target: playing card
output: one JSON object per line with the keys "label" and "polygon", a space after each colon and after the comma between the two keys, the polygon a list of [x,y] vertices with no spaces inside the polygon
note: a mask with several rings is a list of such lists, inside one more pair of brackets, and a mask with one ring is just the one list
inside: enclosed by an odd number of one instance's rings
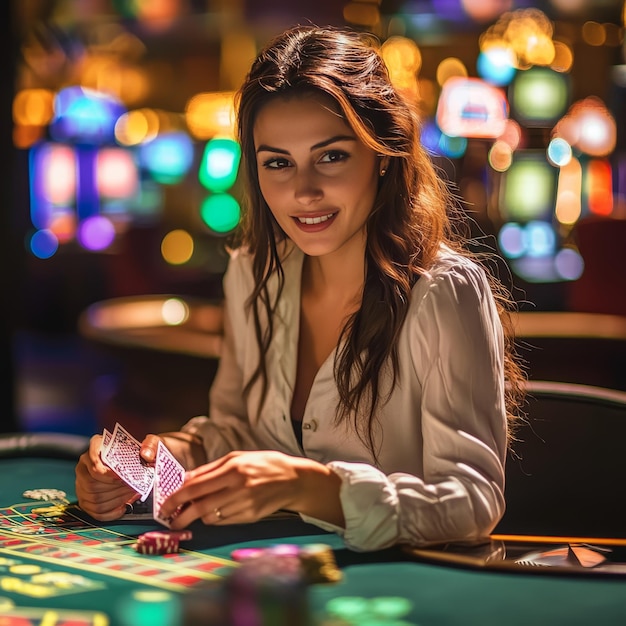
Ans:
{"label": "playing card", "polygon": [[155,470],[153,494],[153,518],[169,528],[172,520],[161,517],[160,512],[161,507],[166,498],[179,489],[183,485],[185,474],[185,469],[178,461],[163,443],[159,440],[155,464]]}
{"label": "playing card", "polygon": [[138,492],[144,501],[152,489],[154,477],[154,468],[143,464],[140,455],[141,443],[126,431],[120,424],[116,423],[111,439],[102,459],[105,464],[109,467],[134,490]]}
{"label": "playing card", "polygon": [[105,428],[104,427],[102,436],[103,438],[101,443],[100,452],[101,458],[103,458],[105,453],[108,448],[112,438],[112,433]]}

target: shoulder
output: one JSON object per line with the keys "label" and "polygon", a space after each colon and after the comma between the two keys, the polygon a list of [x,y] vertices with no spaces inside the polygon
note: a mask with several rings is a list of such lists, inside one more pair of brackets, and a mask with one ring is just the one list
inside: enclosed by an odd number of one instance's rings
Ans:
{"label": "shoulder", "polygon": [[422,337],[425,342],[437,346],[455,344],[460,350],[460,346],[472,346],[472,350],[477,349],[477,345],[492,345],[500,340],[502,329],[496,302],[485,269],[477,262],[463,255],[445,249],[429,269],[417,282],[412,293],[410,307],[406,322],[408,332]]}
{"label": "shoulder", "polygon": [[245,248],[239,248],[229,251],[229,259],[223,281],[224,283],[224,290],[227,296],[231,297],[237,293],[245,292],[250,293],[254,284],[253,273],[253,255]]}
{"label": "shoulder", "polygon": [[425,295],[429,293],[443,291],[465,292],[479,294],[491,292],[485,269],[476,261],[467,256],[443,246],[431,267],[420,277],[415,286],[416,295]]}
{"label": "shoulder", "polygon": [[[255,283],[253,268],[254,255],[247,247],[240,247],[229,251],[229,260],[224,277],[224,291],[228,296],[233,292],[244,292],[248,294],[254,289]],[[299,276],[303,259],[303,253],[289,241],[279,245],[279,260],[286,277],[290,278]],[[274,278],[268,285],[271,291],[274,287]]]}

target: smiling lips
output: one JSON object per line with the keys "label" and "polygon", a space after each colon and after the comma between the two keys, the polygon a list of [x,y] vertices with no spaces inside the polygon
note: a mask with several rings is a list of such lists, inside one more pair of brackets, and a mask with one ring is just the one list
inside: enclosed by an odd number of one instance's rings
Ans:
{"label": "smiling lips", "polygon": [[298,216],[294,218],[297,224],[301,226],[307,226],[318,225],[327,222],[337,214],[335,213],[330,213],[328,214],[319,216],[311,217],[304,217]]}

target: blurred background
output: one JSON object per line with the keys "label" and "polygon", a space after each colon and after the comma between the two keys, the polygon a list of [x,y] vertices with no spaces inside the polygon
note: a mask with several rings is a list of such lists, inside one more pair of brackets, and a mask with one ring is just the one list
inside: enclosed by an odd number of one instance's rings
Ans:
{"label": "blurred background", "polygon": [[[90,434],[118,419],[136,434],[173,427],[206,410],[207,393],[219,353],[221,280],[229,237],[240,220],[239,147],[233,136],[233,95],[259,48],[285,27],[307,23],[350,27],[377,35],[394,83],[420,108],[423,120],[422,140],[442,174],[456,184],[477,232],[503,258],[502,269],[523,314],[522,342],[532,375],[626,389],[626,81],[625,6],[623,0],[48,0],[10,0],[2,5],[0,48],[3,60],[0,123],[3,175],[0,233],[2,300],[0,413],[4,432],[41,430]],[[539,357],[552,358],[549,368]]]}

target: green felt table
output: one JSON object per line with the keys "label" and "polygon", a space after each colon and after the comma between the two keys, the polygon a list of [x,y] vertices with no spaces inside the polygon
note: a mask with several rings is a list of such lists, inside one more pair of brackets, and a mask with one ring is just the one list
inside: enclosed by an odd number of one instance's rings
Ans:
{"label": "green felt table", "polygon": [[[48,502],[37,502],[23,497],[24,490],[52,488],[65,491],[70,502],[74,499],[74,462],[60,459],[22,458],[0,460],[0,626],[37,624],[41,626],[92,624],[96,626],[141,626],[138,620],[153,626],[180,624],[181,605],[209,580],[219,580],[232,571],[231,553],[236,547],[291,543],[325,543],[331,546],[344,576],[339,583],[311,585],[308,590],[313,625],[322,624],[328,602],[335,598],[362,598],[400,597],[410,600],[410,611],[400,619],[375,622],[390,625],[553,625],[626,624],[626,577],[618,576],[549,574],[532,569],[522,572],[466,566],[422,559],[399,548],[362,554],[346,549],[341,540],[295,518],[269,520],[250,525],[215,527],[193,525],[193,540],[184,543],[181,554],[164,556],[138,555],[131,545],[137,534],[160,527],[149,520],[88,525],[73,517],[71,505],[62,515]],[[134,609],[145,606],[154,610],[140,614]]]}

